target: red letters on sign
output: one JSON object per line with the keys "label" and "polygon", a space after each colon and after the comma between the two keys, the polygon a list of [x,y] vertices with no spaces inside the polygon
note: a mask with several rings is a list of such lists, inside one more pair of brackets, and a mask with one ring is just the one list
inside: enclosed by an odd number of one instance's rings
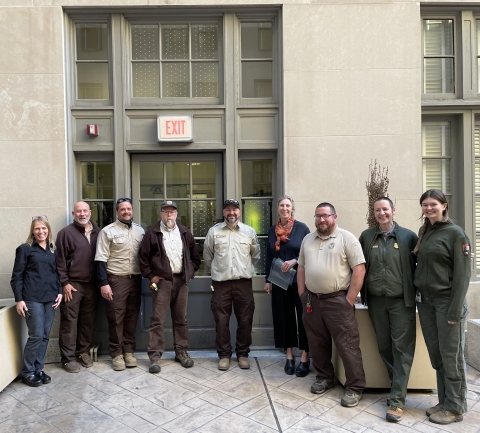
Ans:
{"label": "red letters on sign", "polygon": [[165,130],[166,135],[184,135],[185,133],[185,120],[180,120],[176,121],[172,120],[166,120],[165,124],[166,128],[166,132]]}

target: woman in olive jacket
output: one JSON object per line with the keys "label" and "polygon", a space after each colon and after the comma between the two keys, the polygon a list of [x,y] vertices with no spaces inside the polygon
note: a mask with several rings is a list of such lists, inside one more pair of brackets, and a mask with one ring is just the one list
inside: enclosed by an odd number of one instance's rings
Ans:
{"label": "woman in olive jacket", "polygon": [[420,201],[425,222],[420,230],[418,243],[414,251],[417,255],[417,265],[414,281],[415,288],[422,296],[417,305],[424,337],[432,365],[437,374],[437,386],[439,403],[426,411],[429,421],[440,424],[448,424],[461,421],[467,409],[466,394],[467,390],[464,351],[464,342],[465,320],[468,312],[465,298],[469,285],[471,270],[470,242],[463,229],[452,223],[448,216],[448,204],[445,196],[440,190],[430,189],[421,196]]}

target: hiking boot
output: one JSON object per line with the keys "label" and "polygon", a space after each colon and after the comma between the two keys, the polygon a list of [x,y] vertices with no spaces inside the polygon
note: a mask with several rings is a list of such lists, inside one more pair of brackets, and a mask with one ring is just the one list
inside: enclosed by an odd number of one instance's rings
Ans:
{"label": "hiking boot", "polygon": [[73,360],[71,361],[69,361],[62,364],[64,370],[69,373],[79,373],[81,369],[80,366],[80,365],[77,361]]}
{"label": "hiking boot", "polygon": [[126,367],[123,355],[118,355],[112,359],[112,365],[114,370],[116,371],[120,371],[125,370]]}
{"label": "hiking boot", "polygon": [[243,369],[249,369],[250,367],[250,365],[248,357],[240,356],[238,359],[238,363],[240,368]]}
{"label": "hiking boot", "polygon": [[443,410],[443,406],[439,403],[435,406],[431,407],[430,408],[426,410],[426,415],[429,417],[434,414],[442,410]]}
{"label": "hiking boot", "polygon": [[230,358],[221,358],[219,361],[218,365],[218,369],[224,371],[228,370],[230,365]]}
{"label": "hiking boot", "polygon": [[463,420],[463,414],[456,413],[448,411],[442,409],[442,410],[439,411],[433,414],[429,417],[429,421],[438,424],[443,424],[441,425],[450,424],[455,422],[459,422]]}
{"label": "hiking boot", "polygon": [[137,367],[137,361],[133,353],[124,353],[124,358],[125,366],[130,368],[133,367]]}
{"label": "hiking boot", "polygon": [[362,397],[362,394],[358,394],[352,391],[345,391],[344,395],[341,400],[341,405],[345,407],[353,407],[357,406]]}
{"label": "hiking boot", "polygon": [[335,380],[320,379],[311,385],[311,390],[310,388],[311,393],[316,394],[322,394],[326,392],[327,390],[335,387]]}
{"label": "hiking boot", "polygon": [[402,409],[394,406],[390,406],[386,413],[386,420],[390,422],[395,422],[395,423],[400,421],[402,417],[403,411]]}
{"label": "hiking boot", "polygon": [[83,367],[88,368],[89,368],[93,366],[93,361],[89,353],[85,352],[78,355],[77,354],[77,359],[78,361]]}
{"label": "hiking boot", "polygon": [[193,367],[194,363],[194,360],[192,360],[186,351],[181,351],[175,354],[175,362],[177,362],[181,363],[182,367],[187,368]]}
{"label": "hiking boot", "polygon": [[161,371],[160,360],[156,360],[150,362],[149,372],[153,374],[159,373]]}

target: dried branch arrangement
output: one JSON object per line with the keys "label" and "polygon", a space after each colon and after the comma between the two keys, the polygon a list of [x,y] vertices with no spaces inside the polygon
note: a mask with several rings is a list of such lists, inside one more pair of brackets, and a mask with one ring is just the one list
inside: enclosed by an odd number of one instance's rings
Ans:
{"label": "dried branch arrangement", "polygon": [[366,217],[368,227],[375,227],[377,224],[374,213],[374,201],[379,197],[383,196],[388,197],[388,193],[387,193],[389,181],[388,176],[388,167],[383,168],[375,161],[369,164],[369,176],[366,185],[368,200],[368,211]]}

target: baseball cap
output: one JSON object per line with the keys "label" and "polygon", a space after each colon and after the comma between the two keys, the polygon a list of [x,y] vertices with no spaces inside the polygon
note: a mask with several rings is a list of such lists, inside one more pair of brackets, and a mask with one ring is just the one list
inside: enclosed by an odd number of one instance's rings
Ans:
{"label": "baseball cap", "polygon": [[223,208],[224,209],[229,205],[233,205],[240,209],[240,205],[238,201],[239,200],[233,199],[228,199],[224,201]]}
{"label": "baseball cap", "polygon": [[166,207],[173,207],[178,210],[178,208],[176,202],[168,200],[169,201],[164,201],[161,206],[161,210],[162,210]]}

